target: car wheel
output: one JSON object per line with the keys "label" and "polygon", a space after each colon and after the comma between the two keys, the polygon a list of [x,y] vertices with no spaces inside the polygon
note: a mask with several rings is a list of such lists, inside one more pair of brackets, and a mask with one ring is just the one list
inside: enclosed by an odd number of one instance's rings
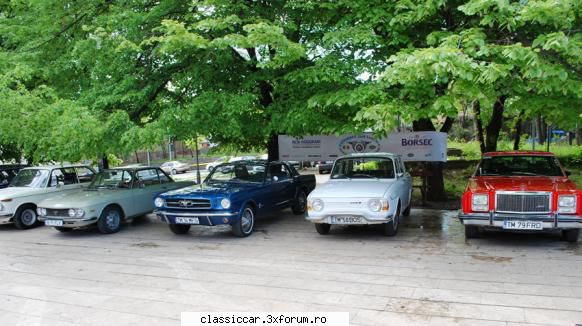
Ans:
{"label": "car wheel", "polygon": [[74,229],[73,228],[59,227],[55,227],[53,228],[60,232],[67,233],[65,232],[70,232]]}
{"label": "car wheel", "polygon": [[329,233],[331,226],[330,224],[324,223],[315,223],[315,228],[317,232],[321,235],[326,235]]}
{"label": "car wheel", "polygon": [[98,228],[101,233],[106,234],[110,234],[115,233],[119,231],[121,227],[122,217],[123,216],[119,208],[111,206],[105,209],[102,213],[97,223]]}
{"label": "car wheel", "polygon": [[406,209],[402,212],[402,216],[406,217],[410,216],[411,209],[412,203],[410,202]]}
{"label": "car wheel", "polygon": [[171,172],[172,175],[176,175],[177,173],[177,172],[174,168]]}
{"label": "car wheel", "polygon": [[169,224],[169,227],[172,232],[179,235],[188,233],[191,227],[191,225],[179,224]]}
{"label": "car wheel", "polygon": [[253,231],[254,227],[255,214],[252,208],[247,205],[244,209],[237,223],[232,225],[232,231],[235,236],[240,237],[246,237],[250,235]]}
{"label": "car wheel", "polygon": [[566,230],[563,230],[562,233],[562,239],[568,242],[577,242],[579,237],[579,234],[580,230],[578,229],[570,229]]}
{"label": "car wheel", "polygon": [[307,198],[306,194],[304,190],[300,190],[297,195],[295,201],[294,205],[292,207],[292,212],[296,215],[300,215],[305,213],[306,209],[307,202]]}
{"label": "car wheel", "polygon": [[33,205],[26,205],[19,208],[16,213],[13,220],[15,227],[22,230],[27,229],[34,227],[38,224],[38,220],[35,208]]}
{"label": "car wheel", "polygon": [[386,236],[395,236],[398,232],[399,227],[400,209],[400,204],[398,204],[397,210],[394,216],[393,217],[392,221],[388,222],[389,223],[384,224],[384,232]]}
{"label": "car wheel", "polygon": [[477,238],[479,237],[479,230],[478,226],[472,225],[465,225],[465,237],[466,239]]}

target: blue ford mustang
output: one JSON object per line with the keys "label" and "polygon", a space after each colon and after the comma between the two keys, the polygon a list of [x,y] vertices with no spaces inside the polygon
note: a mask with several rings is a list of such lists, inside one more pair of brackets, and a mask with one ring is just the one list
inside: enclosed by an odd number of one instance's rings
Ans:
{"label": "blue ford mustang", "polygon": [[187,233],[192,225],[205,225],[210,226],[227,224],[232,226],[232,231],[236,236],[245,237],[253,233],[256,215],[265,215],[283,209],[291,207],[295,214],[303,214],[306,208],[307,196],[315,187],[315,175],[300,175],[292,166],[285,162],[247,161],[238,161],[233,163],[222,164],[214,168],[202,184],[172,191],[161,194],[154,201],[156,208],[155,213],[161,221],[167,223],[172,231],[177,234]]}

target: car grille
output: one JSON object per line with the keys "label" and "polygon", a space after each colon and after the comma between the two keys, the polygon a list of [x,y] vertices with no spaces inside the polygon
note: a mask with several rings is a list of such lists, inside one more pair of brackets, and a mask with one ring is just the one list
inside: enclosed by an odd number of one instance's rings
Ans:
{"label": "car grille", "polygon": [[211,209],[211,204],[210,200],[206,199],[166,199],[166,206],[173,208],[196,209]]}
{"label": "car grille", "polygon": [[68,213],[68,209],[47,209],[46,216],[55,217],[70,217]]}
{"label": "car grille", "polygon": [[547,213],[551,211],[550,204],[550,200],[551,196],[550,193],[533,193],[522,192],[518,193],[496,193],[496,211],[503,213]]}

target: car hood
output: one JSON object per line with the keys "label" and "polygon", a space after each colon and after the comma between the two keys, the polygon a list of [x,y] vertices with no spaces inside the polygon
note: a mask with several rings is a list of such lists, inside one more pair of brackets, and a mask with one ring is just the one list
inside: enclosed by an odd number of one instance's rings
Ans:
{"label": "car hood", "polygon": [[167,197],[173,196],[180,197],[184,196],[189,197],[206,197],[210,198],[213,197],[229,195],[254,188],[258,187],[260,184],[246,183],[217,183],[209,185],[209,184],[204,183],[200,185],[195,185],[188,187],[166,192],[161,195]]}
{"label": "car hood", "polygon": [[381,181],[373,180],[355,180],[353,179],[349,180],[343,179],[341,180],[331,180],[317,187],[310,195],[311,198],[317,197],[326,198],[353,198],[357,197],[360,198],[383,197],[384,195],[395,182],[392,180]]}
{"label": "car hood", "polygon": [[468,187],[474,192],[477,191],[576,191],[576,186],[572,181],[565,177],[516,177],[477,177],[470,179]]}
{"label": "car hood", "polygon": [[8,187],[0,190],[0,199],[5,199],[26,196],[44,192],[47,188],[41,188],[19,187]]}
{"label": "car hood", "polygon": [[102,189],[98,190],[85,190],[80,192],[59,194],[46,199],[38,203],[38,207],[55,209],[70,208],[81,208],[114,201],[125,195],[130,193],[130,189]]}

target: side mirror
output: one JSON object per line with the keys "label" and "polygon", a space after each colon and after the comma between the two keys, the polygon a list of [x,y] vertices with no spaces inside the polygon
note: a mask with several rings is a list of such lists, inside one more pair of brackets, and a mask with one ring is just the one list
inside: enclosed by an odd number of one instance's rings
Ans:
{"label": "side mirror", "polygon": [[404,173],[400,172],[401,173],[397,173],[397,177],[400,178],[404,176]]}
{"label": "side mirror", "polygon": [[273,176],[272,179],[273,182],[276,182],[280,179],[276,176]]}

